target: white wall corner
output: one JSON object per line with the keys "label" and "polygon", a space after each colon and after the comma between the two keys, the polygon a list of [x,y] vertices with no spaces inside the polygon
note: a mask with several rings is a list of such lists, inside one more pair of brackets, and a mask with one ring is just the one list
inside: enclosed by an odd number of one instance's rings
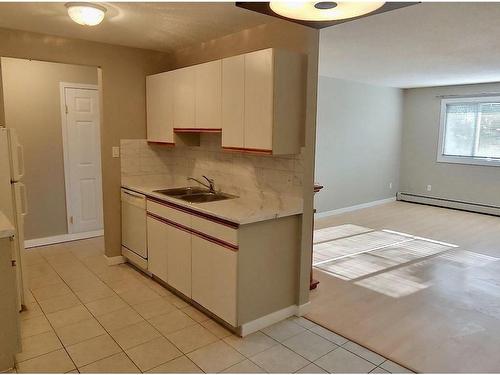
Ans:
{"label": "white wall corner", "polygon": [[310,301],[306,303],[298,306],[297,309],[297,311],[295,315],[300,317],[306,315],[310,310],[311,306],[311,302]]}
{"label": "white wall corner", "polygon": [[252,321],[242,324],[240,333],[242,337],[246,336],[269,326],[279,322],[292,316],[300,316],[306,313],[309,306],[310,302],[308,302],[300,306],[292,305],[283,309],[274,312],[264,316]]}
{"label": "white wall corner", "polygon": [[126,258],[120,255],[120,256],[109,257],[105,255],[104,256],[107,262],[108,266],[111,266],[125,263],[126,262]]}

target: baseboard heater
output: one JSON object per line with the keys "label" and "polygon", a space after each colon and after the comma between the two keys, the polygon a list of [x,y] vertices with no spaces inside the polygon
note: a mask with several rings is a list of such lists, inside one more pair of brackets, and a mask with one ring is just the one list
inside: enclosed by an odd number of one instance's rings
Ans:
{"label": "baseboard heater", "polygon": [[481,204],[469,202],[448,199],[436,197],[426,196],[402,192],[397,192],[397,201],[403,201],[417,203],[435,206],[449,208],[466,211],[491,215],[500,216],[500,207],[498,206]]}

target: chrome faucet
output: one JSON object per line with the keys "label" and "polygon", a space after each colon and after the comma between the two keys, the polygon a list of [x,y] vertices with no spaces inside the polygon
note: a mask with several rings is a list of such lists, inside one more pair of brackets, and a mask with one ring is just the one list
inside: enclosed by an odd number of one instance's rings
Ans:
{"label": "chrome faucet", "polygon": [[205,183],[197,179],[192,177],[188,177],[187,180],[192,180],[198,183],[207,188],[208,188],[210,193],[215,193],[215,183],[213,179],[206,177],[208,176],[203,175],[202,177],[208,182],[206,183]]}

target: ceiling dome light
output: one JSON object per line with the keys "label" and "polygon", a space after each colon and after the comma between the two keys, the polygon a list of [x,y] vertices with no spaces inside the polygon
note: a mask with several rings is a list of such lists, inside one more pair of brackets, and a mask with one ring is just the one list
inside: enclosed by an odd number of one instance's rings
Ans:
{"label": "ceiling dome light", "polygon": [[103,21],[106,10],[107,9],[97,4],[84,2],[70,2],[65,5],[67,9],[69,15],[72,20],[77,23],[81,25],[89,26],[93,26],[97,25]]}
{"label": "ceiling dome light", "polygon": [[382,7],[385,3],[380,1],[368,2],[344,2],[322,1],[282,1],[279,0],[275,1],[270,1],[270,8],[276,13],[285,17],[299,20],[312,21],[329,21],[345,19],[356,17],[372,12]]}

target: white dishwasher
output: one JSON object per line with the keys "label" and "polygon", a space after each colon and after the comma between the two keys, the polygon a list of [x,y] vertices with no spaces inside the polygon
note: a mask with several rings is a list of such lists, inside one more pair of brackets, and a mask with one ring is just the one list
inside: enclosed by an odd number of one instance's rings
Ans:
{"label": "white dishwasher", "polygon": [[129,261],[147,272],[148,264],[147,239],[146,200],[146,196],[127,189],[121,188],[121,211],[122,247],[122,255]]}

